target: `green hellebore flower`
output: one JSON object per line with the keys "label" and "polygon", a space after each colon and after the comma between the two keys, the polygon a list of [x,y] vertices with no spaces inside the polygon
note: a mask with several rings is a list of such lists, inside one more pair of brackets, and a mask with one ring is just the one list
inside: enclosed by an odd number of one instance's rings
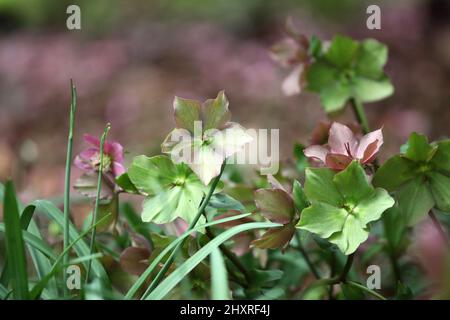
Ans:
{"label": "green hellebore flower", "polygon": [[380,100],[392,95],[394,89],[389,79],[382,69],[387,61],[388,51],[387,47],[383,44],[373,39],[367,39],[361,42],[354,41],[350,38],[340,35],[336,35],[326,51],[315,54],[316,61],[308,67],[306,76],[307,80],[307,89],[319,94],[323,105],[326,112],[334,112],[343,109],[348,100],[352,98],[356,99],[362,102],[372,102]]}
{"label": "green hellebore flower", "polygon": [[450,212],[450,140],[445,140],[435,143],[429,144],[426,136],[418,134],[414,132],[410,136],[404,152],[398,155],[393,156],[384,163],[375,174],[373,182],[375,186],[379,186],[384,188],[391,192],[396,191],[395,197],[408,225],[413,225],[425,216],[429,210],[435,207],[440,210],[446,212]]}
{"label": "green hellebore flower", "polygon": [[296,227],[316,234],[334,244],[346,255],[353,254],[360,244],[367,240],[369,233],[369,223],[379,219],[384,211],[394,205],[394,200],[384,189],[378,188],[374,189],[369,183],[365,171],[355,159],[346,169],[338,173],[326,168],[306,168],[305,194],[312,205],[301,212],[300,220]]}

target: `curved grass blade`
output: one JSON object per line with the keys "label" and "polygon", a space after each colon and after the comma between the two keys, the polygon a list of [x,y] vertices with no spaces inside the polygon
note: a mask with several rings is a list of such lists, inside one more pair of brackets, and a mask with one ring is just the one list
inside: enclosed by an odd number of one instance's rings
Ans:
{"label": "curved grass blade", "polygon": [[188,274],[216,248],[232,237],[242,232],[254,229],[271,228],[282,226],[279,224],[268,222],[253,222],[236,226],[221,233],[209,242],[181,265],[174,271],[151,292],[145,299],[148,300],[158,300],[163,298]]}
{"label": "curved grass blade", "polygon": [[230,292],[228,284],[228,279],[227,272],[223,257],[219,248],[214,248],[210,254],[211,276],[211,299],[216,300],[230,300]]}
{"label": "curved grass blade", "polygon": [[187,237],[193,233],[193,232],[202,230],[207,227],[231,221],[240,219],[251,215],[251,213],[246,213],[238,215],[229,217],[214,221],[194,227],[194,228],[186,232],[172,242],[154,259],[150,265],[144,272],[137,280],[129,290],[123,299],[132,299],[136,294],[139,289],[144,283],[164,257],[181,242]]}
{"label": "curved grass blade", "polygon": [[0,298],[1,300],[5,300],[8,296],[9,294],[9,290],[6,288],[1,284],[0,285]]}
{"label": "curved grass blade", "polygon": [[13,292],[13,298],[22,300],[29,298],[28,285],[28,278],[26,260],[24,243],[22,233],[22,229],[20,223],[20,216],[14,188],[12,181],[8,181],[5,186],[4,205],[4,220],[5,230],[6,252],[8,263],[8,272]]}

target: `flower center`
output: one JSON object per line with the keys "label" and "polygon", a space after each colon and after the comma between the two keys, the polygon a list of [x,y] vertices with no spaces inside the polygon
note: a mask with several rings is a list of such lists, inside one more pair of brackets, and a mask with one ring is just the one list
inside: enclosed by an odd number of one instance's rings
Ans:
{"label": "flower center", "polygon": [[[112,160],[111,156],[107,155],[108,154],[103,154],[103,158],[102,169],[103,173],[110,171],[111,169]],[[101,158],[100,153],[97,153],[95,157],[94,157],[92,161],[93,163],[93,167],[98,171],[100,168],[100,162]]]}

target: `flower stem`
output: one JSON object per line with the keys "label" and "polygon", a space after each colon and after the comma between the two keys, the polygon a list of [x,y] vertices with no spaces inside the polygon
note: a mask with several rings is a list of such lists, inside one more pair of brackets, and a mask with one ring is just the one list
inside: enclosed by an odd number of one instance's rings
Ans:
{"label": "flower stem", "polygon": [[[143,299],[151,293],[157,286],[161,281],[165,275],[172,264],[176,256],[181,249],[182,245],[183,245],[184,241],[180,241],[174,249],[168,258],[166,262],[149,286],[143,295],[141,299]],[[207,195],[203,200],[193,221],[189,226],[187,231],[191,230],[193,229],[204,212],[206,207],[207,206],[214,191],[215,190],[224,170],[226,164],[225,161],[222,165],[219,175],[215,178]]]}
{"label": "flower stem", "polygon": [[341,274],[338,278],[339,282],[346,282],[347,276],[352,266],[354,258],[354,253],[352,254],[350,254],[347,259],[346,264],[345,264]]}
{"label": "flower stem", "polygon": [[313,274],[316,279],[320,279],[321,277],[314,265],[310,259],[308,254],[302,244],[301,239],[297,231],[296,233],[296,239],[298,244],[297,249],[299,250],[308,266],[310,270]]}
{"label": "flower stem", "polygon": [[428,214],[431,219],[433,223],[433,224],[440,235],[444,243],[448,246],[450,246],[450,241],[441,224],[432,210],[430,210]]}
{"label": "flower stem", "polygon": [[363,104],[357,99],[353,98],[350,100],[352,108],[359,123],[362,129],[364,134],[367,134],[370,130],[369,124],[366,115]]}
{"label": "flower stem", "polygon": [[[98,176],[97,185],[97,191],[93,213],[91,224],[92,227],[90,245],[90,253],[92,256],[94,249],[96,233],[96,228],[95,223],[97,219],[100,200],[103,171],[104,144],[105,144],[106,137],[111,127],[109,123],[108,123],[101,137],[100,144],[100,160]],[[86,274],[85,283],[88,283],[91,268],[92,260],[89,260]]]}
{"label": "flower stem", "polygon": [[[66,251],[63,257],[63,265],[67,267],[69,260],[69,253],[67,249],[70,243],[69,227],[70,221],[70,185],[71,169],[72,159],[73,141],[73,137],[75,117],[77,102],[77,96],[76,89],[74,85],[72,80],[70,81],[71,93],[71,104],[70,108],[69,129],[67,148],[65,176],[64,203],[64,214],[63,237],[63,246]],[[63,273],[63,278],[64,296],[67,297],[69,293],[66,283],[67,281],[67,275],[64,268]]]}

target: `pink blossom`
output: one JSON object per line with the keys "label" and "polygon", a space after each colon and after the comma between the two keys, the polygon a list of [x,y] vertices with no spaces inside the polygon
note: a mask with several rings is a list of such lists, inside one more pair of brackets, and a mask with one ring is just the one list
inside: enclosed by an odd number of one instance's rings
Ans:
{"label": "pink blossom", "polygon": [[320,164],[328,167],[334,170],[343,170],[350,164],[352,160],[357,160],[364,164],[372,162],[375,158],[383,142],[382,129],[371,132],[361,137],[357,135],[348,127],[339,123],[334,122],[331,127],[329,133],[328,143],[324,145],[312,145],[304,149],[304,153],[307,157],[319,162]]}
{"label": "pink blossom", "polygon": [[[88,172],[93,172],[98,171],[100,163],[100,140],[96,137],[85,133],[84,138],[85,141],[93,146],[86,149],[76,156],[74,163],[76,166]],[[126,171],[123,164],[124,160],[123,148],[121,144],[115,141],[110,141],[112,142],[105,141],[104,147],[103,168],[104,173],[112,172],[115,177],[119,176]]]}

